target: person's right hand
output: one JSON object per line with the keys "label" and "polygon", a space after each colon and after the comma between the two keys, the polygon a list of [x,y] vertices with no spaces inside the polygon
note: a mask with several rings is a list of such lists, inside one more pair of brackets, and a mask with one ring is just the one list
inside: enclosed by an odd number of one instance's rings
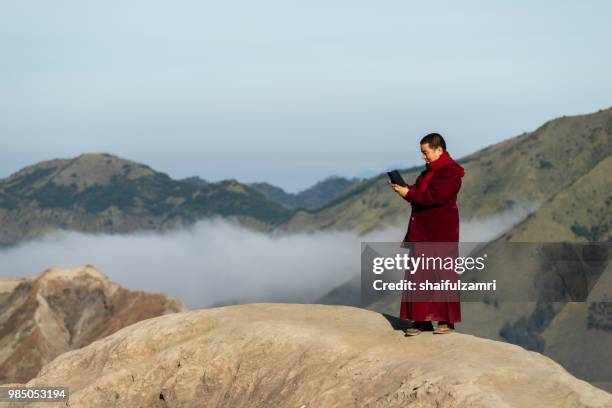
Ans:
{"label": "person's right hand", "polygon": [[407,187],[401,186],[390,181],[388,181],[388,182],[394,190],[396,192],[402,196],[404,198],[409,191],[409,188]]}

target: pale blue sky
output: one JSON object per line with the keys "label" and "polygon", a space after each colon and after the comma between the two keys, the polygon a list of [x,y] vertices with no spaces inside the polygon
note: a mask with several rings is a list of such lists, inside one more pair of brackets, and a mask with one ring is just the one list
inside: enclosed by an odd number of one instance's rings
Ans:
{"label": "pale blue sky", "polygon": [[438,131],[446,137],[451,155],[460,157],[490,144],[534,129],[553,117],[593,112],[612,105],[612,26],[612,2],[606,1],[319,1],[82,1],[40,1],[1,2],[0,29],[0,132],[4,141],[0,157],[0,177],[5,177],[24,166],[47,159],[73,157],[84,152],[106,152],[145,163],[176,178],[197,175],[213,181],[232,177],[244,182],[267,181],[296,192],[332,174],[352,176],[396,166],[421,164],[417,140],[427,132]]}

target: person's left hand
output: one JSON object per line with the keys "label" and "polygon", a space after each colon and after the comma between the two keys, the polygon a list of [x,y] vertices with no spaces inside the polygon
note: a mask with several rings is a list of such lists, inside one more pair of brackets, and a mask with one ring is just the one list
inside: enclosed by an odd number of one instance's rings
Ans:
{"label": "person's left hand", "polygon": [[408,187],[400,186],[400,185],[389,182],[394,190],[404,198],[409,191],[409,189]]}

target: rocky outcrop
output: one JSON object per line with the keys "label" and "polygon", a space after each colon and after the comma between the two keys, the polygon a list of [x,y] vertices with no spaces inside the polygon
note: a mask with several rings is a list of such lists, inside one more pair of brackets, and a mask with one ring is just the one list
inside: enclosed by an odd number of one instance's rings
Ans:
{"label": "rocky outcrop", "polygon": [[169,313],[187,311],[186,306],[179,300],[163,294],[128,290],[113,282],[90,265],[66,269],[51,268],[30,278],[0,278],[0,383],[28,381],[36,375],[42,366],[64,352],[82,347],[109,335],[124,327],[143,320]]}
{"label": "rocky outcrop", "polygon": [[331,407],[612,407],[612,395],[574,377],[549,358],[514,345],[457,333],[438,335],[427,332],[415,337],[404,337],[397,320],[375,312],[347,306],[260,303],[196,310],[162,316],[135,323],[89,345],[63,354],[44,367],[36,378],[28,382],[27,386],[60,385],[70,387],[70,407]]}

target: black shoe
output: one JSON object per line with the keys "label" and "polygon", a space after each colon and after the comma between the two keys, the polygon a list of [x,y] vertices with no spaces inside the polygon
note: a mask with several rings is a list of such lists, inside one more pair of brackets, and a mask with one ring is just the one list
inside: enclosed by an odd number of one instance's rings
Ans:
{"label": "black shoe", "polygon": [[413,326],[414,327],[422,331],[432,331],[434,330],[433,325],[431,321],[416,321]]}

